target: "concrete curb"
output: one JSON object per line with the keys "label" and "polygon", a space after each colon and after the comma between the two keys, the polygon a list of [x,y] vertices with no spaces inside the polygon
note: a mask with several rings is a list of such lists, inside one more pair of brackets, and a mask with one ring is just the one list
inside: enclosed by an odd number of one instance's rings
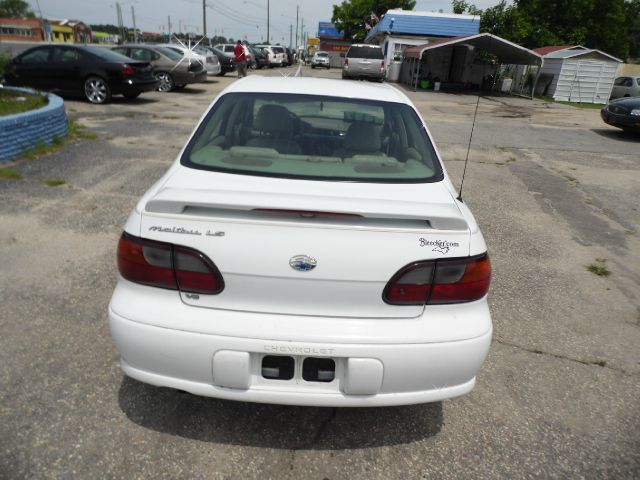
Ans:
{"label": "concrete curb", "polygon": [[[51,144],[56,137],[65,137],[68,133],[68,123],[63,100],[56,95],[48,93],[49,104],[39,109],[12,115],[0,117],[0,162],[6,162],[18,156],[25,151],[40,144]],[[39,93],[31,89],[11,87],[4,87],[4,89],[29,93]]]}

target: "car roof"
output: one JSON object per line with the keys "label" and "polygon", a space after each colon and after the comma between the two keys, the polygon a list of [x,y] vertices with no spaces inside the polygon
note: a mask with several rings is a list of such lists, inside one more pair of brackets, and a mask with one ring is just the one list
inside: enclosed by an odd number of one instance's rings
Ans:
{"label": "car roof", "polygon": [[225,93],[235,92],[248,93],[262,92],[267,93],[285,93],[311,95],[325,95],[340,98],[355,98],[409,104],[409,100],[402,92],[387,84],[368,84],[361,82],[349,82],[340,80],[306,77],[265,77],[258,75],[252,75],[234,83],[225,89]]}

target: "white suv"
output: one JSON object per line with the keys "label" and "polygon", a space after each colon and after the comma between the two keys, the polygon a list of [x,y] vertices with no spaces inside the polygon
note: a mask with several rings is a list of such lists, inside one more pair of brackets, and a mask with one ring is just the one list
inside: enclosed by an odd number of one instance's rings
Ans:
{"label": "white suv", "polygon": [[109,307],[110,328],[126,374],[141,381],[206,396],[245,401],[316,406],[384,406],[438,401],[470,392],[491,344],[492,324],[487,302],[491,268],[485,241],[468,207],[458,200],[427,129],[415,107],[403,93],[387,85],[344,84],[337,79],[250,77],[233,83],[216,98],[173,165],[140,200],[128,219],[118,246],[119,279]]}

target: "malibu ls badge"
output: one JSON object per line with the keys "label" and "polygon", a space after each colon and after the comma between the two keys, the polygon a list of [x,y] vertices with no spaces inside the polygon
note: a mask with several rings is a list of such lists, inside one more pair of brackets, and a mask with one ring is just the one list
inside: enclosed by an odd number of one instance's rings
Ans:
{"label": "malibu ls badge", "polygon": [[309,271],[314,269],[317,265],[317,261],[315,258],[305,255],[296,255],[289,260],[289,264],[292,269],[299,271]]}

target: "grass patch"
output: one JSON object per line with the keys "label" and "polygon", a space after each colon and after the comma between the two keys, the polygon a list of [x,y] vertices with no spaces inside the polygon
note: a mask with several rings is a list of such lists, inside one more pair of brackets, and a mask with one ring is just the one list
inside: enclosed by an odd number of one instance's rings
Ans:
{"label": "grass patch", "polygon": [[136,112],[132,111],[128,111],[124,113],[124,115],[125,117],[132,118],[136,116],[137,114]]}
{"label": "grass patch", "polygon": [[22,175],[20,172],[13,170],[5,168],[0,168],[0,178],[3,179],[12,179],[17,180],[22,179]]}
{"label": "grass patch", "polygon": [[48,104],[48,99],[46,95],[32,94],[1,89],[0,92],[0,116],[10,115],[24,112],[44,107]]}
{"label": "grass patch", "polygon": [[587,266],[587,270],[596,275],[603,277],[607,277],[612,273],[607,268],[605,264],[607,259],[601,258],[596,258],[595,262]]}
{"label": "grass patch", "polygon": [[64,140],[60,141],[53,140],[55,141],[49,145],[42,142],[39,143],[34,147],[23,152],[21,157],[28,160],[33,160],[45,155],[52,153],[56,151],[64,144]]}
{"label": "grass patch", "polygon": [[86,130],[86,127],[74,121],[69,121],[69,138],[79,139],[94,140],[98,138],[97,134],[93,132]]}
{"label": "grass patch", "polygon": [[548,96],[535,96],[539,99],[549,103],[553,103],[566,105],[571,106],[576,108],[589,109],[595,109],[600,110],[605,106],[601,104],[579,103],[563,101],[555,101],[552,97]]}
{"label": "grass patch", "polygon": [[508,162],[514,162],[518,159],[515,156],[511,155],[507,161]]}
{"label": "grass patch", "polygon": [[570,175],[564,174],[562,176],[567,182],[572,183],[576,183],[579,181],[574,177]]}
{"label": "grass patch", "polygon": [[51,187],[56,187],[62,185],[66,183],[66,181],[61,179],[44,179],[42,182],[47,185]]}
{"label": "grass patch", "polygon": [[506,152],[507,150],[507,148],[502,146],[497,147],[498,150],[502,152]]}

